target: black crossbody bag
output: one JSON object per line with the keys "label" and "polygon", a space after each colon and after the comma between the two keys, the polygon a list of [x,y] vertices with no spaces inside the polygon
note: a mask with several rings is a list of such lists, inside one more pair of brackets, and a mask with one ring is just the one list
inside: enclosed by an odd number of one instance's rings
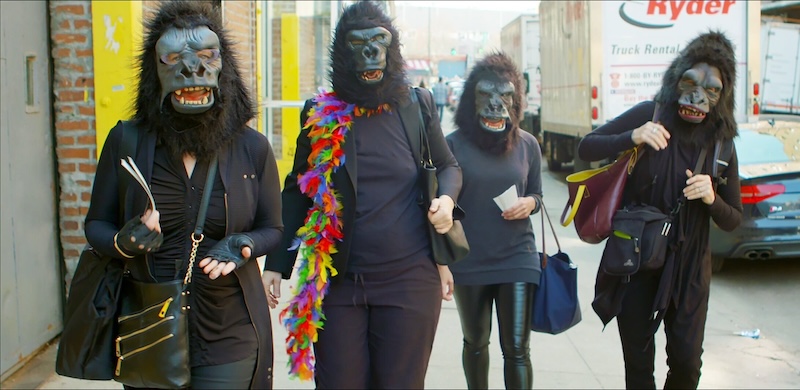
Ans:
{"label": "black crossbody bag", "polygon": [[[612,231],[607,241],[601,260],[601,266],[604,272],[611,275],[624,277],[626,282],[630,280],[630,276],[640,271],[652,271],[661,269],[665,265],[666,253],[674,219],[687,199],[682,194],[677,204],[667,215],[654,206],[643,204],[637,204],[629,205],[617,211],[612,219]],[[693,173],[699,174],[704,165],[707,152],[707,148],[703,146]]]}

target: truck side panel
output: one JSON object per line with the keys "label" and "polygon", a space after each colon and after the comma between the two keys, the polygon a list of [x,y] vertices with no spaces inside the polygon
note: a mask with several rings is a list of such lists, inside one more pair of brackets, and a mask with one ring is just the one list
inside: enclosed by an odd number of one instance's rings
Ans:
{"label": "truck side panel", "polygon": [[795,114],[800,114],[800,25],[794,24],[771,22],[763,22],[761,31],[762,37],[762,110],[765,112]]}

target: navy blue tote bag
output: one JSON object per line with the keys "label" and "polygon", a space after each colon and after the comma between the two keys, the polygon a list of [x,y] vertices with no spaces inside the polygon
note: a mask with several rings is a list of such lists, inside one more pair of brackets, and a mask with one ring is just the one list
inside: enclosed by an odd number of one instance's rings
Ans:
{"label": "navy blue tote bag", "polygon": [[[580,322],[582,318],[578,295],[577,267],[572,261],[567,254],[562,251],[545,206],[542,203],[542,250],[539,254],[542,266],[542,271],[539,284],[533,302],[531,326],[531,330],[542,333],[557,334],[565,331]],[[559,251],[553,255],[547,255],[545,247],[545,231],[544,220],[546,216]]]}

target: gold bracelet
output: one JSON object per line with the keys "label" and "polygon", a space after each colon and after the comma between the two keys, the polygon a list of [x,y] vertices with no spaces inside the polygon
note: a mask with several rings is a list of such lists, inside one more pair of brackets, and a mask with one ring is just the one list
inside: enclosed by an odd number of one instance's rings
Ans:
{"label": "gold bracelet", "polygon": [[124,257],[129,259],[135,257],[135,255],[129,255],[127,254],[123,251],[121,249],[118,245],[117,242],[117,238],[118,234],[119,233],[115,234],[113,241],[114,241],[114,246],[119,253]]}

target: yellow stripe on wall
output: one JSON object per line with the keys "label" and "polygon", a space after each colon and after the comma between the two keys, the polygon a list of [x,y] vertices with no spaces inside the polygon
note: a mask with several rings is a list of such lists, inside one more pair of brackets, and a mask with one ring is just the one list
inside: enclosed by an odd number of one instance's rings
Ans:
{"label": "yellow stripe on wall", "polygon": [[[297,14],[281,14],[281,101],[292,101],[300,99],[299,86],[299,18]],[[291,170],[295,153],[296,141],[300,131],[300,108],[294,107],[281,108],[282,138],[282,154],[278,163],[280,177],[285,177]]]}
{"label": "yellow stripe on wall", "polygon": [[142,43],[142,1],[91,1],[93,46],[96,129],[96,139],[98,150],[100,150],[110,130],[118,121],[131,118],[136,94],[136,54]]}

